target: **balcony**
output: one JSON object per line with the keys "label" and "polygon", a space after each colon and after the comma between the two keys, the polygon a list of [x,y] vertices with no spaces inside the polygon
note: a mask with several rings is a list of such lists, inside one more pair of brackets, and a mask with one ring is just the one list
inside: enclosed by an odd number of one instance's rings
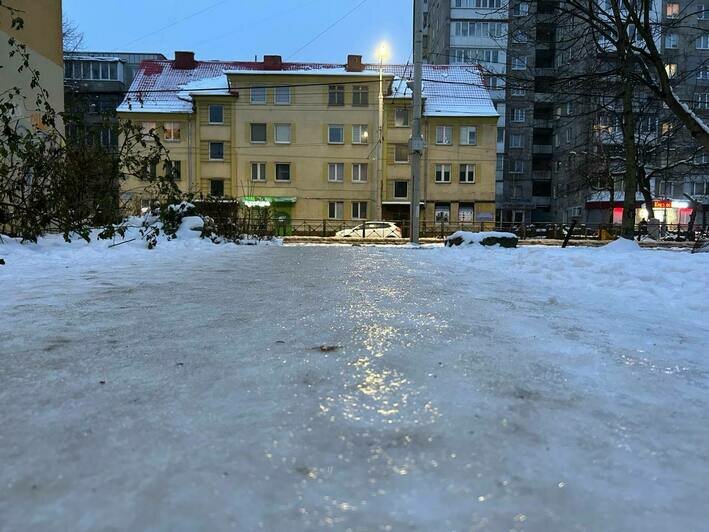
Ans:
{"label": "balcony", "polygon": [[532,153],[535,154],[552,154],[553,152],[553,147],[551,144],[545,145],[538,145],[534,144],[532,148]]}

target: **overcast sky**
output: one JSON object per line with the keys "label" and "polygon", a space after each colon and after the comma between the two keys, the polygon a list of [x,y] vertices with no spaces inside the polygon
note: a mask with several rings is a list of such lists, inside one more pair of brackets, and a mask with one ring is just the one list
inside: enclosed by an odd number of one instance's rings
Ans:
{"label": "overcast sky", "polygon": [[[386,40],[391,44],[392,54],[390,61],[406,63],[411,54],[412,0],[203,0],[195,1],[173,0],[63,0],[64,15],[77,24],[84,35],[84,49],[100,51],[130,51],[161,52],[171,58],[175,50],[194,50],[198,59],[246,60],[266,54],[282,55],[284,60],[305,61],[344,62],[348,53],[362,54],[368,61],[374,61],[373,53],[379,41]],[[350,11],[346,17],[307,46],[305,45]]]}

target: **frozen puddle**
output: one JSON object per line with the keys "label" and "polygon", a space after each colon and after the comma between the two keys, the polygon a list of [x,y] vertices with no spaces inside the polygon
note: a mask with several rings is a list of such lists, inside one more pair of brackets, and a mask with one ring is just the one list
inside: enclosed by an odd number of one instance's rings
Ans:
{"label": "frozen puddle", "polygon": [[707,524],[706,494],[709,489],[709,336],[705,282],[709,258],[668,252],[613,253],[595,250],[471,250],[323,247],[205,248],[171,254],[167,248],[155,252],[127,251],[108,260],[101,256],[19,254],[0,270],[0,345],[0,529],[5,530],[437,530],[701,530]]}

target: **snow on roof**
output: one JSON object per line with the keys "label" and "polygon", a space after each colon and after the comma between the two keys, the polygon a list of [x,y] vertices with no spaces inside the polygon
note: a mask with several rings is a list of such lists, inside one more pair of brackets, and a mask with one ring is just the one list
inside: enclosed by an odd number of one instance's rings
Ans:
{"label": "snow on roof", "polygon": [[119,62],[123,61],[121,58],[112,56],[103,56],[81,55],[65,55],[64,58],[65,61],[83,61],[106,62]]}
{"label": "snow on roof", "polygon": [[[337,75],[358,77],[378,75],[380,66],[376,64],[363,65],[363,72],[347,72],[346,65],[317,63],[282,63],[282,70],[264,70],[262,62],[239,62],[199,61],[194,69],[177,69],[171,60],[149,60],[142,63],[126,97],[118,108],[120,112],[192,113],[192,98],[195,94],[216,95],[230,95],[227,75],[249,74],[278,75]],[[449,117],[463,116],[494,117],[498,116],[478,67],[473,65],[423,65],[423,80],[424,115],[430,117],[434,116]],[[412,98],[412,93],[406,82],[413,78],[413,67],[409,65],[384,65],[383,69],[386,77],[392,81],[392,98]]]}

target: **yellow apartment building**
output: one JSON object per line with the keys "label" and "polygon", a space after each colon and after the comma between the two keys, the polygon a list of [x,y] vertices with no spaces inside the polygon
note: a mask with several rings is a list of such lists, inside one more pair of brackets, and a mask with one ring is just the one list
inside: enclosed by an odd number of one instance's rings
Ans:
{"label": "yellow apartment building", "polygon": [[21,123],[41,127],[41,118],[42,110],[36,108],[35,99],[37,92],[30,87],[31,77],[28,71],[18,72],[22,61],[19,56],[9,57],[10,49],[8,41],[11,37],[26,45],[30,58],[30,66],[40,72],[40,85],[49,92],[50,104],[58,113],[64,110],[62,22],[62,11],[61,0],[13,0],[2,4],[15,8],[19,17],[23,19],[24,25],[22,29],[16,30],[11,29],[11,15],[5,7],[0,7],[0,82],[0,94],[15,87],[21,88],[24,104],[17,107]]}
{"label": "yellow apartment building", "polygon": [[[410,218],[411,174],[408,143],[411,135],[412,96],[407,82],[412,76],[411,67],[363,64],[360,56],[349,56],[346,64],[284,63],[279,56],[266,56],[262,62],[228,62],[196,61],[191,52],[177,52],[174,61],[144,61],[124,102],[118,108],[119,116],[160,130],[184,192],[238,199],[247,205],[270,205],[275,214],[295,220],[363,220],[381,218],[398,221]],[[424,154],[422,215],[426,220],[494,221],[495,206],[496,112],[477,69],[467,66],[426,66],[424,70],[424,129],[427,146]],[[144,183],[134,180],[124,183],[123,192],[136,208],[145,201]],[[384,119],[379,132],[380,77],[382,81]]]}

